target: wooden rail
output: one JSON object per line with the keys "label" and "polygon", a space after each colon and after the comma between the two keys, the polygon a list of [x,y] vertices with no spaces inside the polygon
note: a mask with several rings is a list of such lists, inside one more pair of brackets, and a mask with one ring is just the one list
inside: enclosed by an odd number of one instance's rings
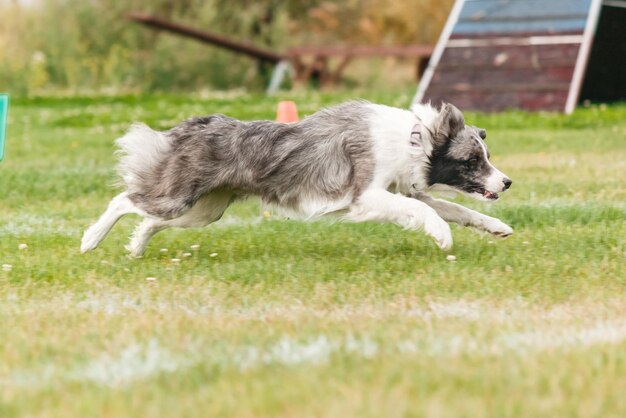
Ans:
{"label": "wooden rail", "polygon": [[[319,47],[313,46],[304,46],[292,48],[287,51],[286,55],[290,60],[295,70],[295,83],[304,83],[313,78],[318,79],[322,87],[333,85],[340,79],[345,69],[352,60],[356,58],[388,57],[411,58],[416,59],[416,78],[420,78],[426,68],[433,50],[433,46],[417,45],[410,46],[352,46],[346,47],[324,46]],[[334,58],[338,59],[336,66],[332,70],[330,60]]]}
{"label": "wooden rail", "polygon": [[269,62],[275,64],[285,59],[283,55],[251,44],[232,40],[221,35],[206,31],[193,28],[165,20],[154,16],[139,12],[130,12],[126,16],[131,20],[149,27],[170,32],[195,39],[202,42],[207,43],[249,56],[258,60]]}
{"label": "wooden rail", "polygon": [[[415,45],[409,46],[351,46],[347,47],[325,46],[302,46],[289,49],[284,55],[252,44],[234,40],[221,35],[183,25],[141,12],[131,12],[126,15],[128,19],[154,29],[162,30],[190,38],[248,56],[260,61],[275,64],[282,62],[289,62],[294,70],[294,80],[296,84],[303,84],[312,79],[318,80],[321,87],[329,86],[337,82],[352,59],[359,57],[365,58],[393,56],[403,58],[415,58],[417,63],[416,76],[420,77],[425,69],[433,49],[432,46]],[[339,62],[331,69],[331,59]]]}

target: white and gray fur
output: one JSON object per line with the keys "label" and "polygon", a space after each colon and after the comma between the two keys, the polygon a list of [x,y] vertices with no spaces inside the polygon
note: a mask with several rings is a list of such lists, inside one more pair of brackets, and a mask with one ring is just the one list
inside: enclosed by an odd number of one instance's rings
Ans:
{"label": "white and gray fur", "polygon": [[[157,132],[142,124],[133,125],[125,136],[117,140],[121,156],[118,171],[126,190],[114,198],[101,218],[84,233],[81,252],[94,250],[121,216],[134,212],[144,218],[135,231],[128,248],[135,257],[143,254],[149,240],[158,231],[171,227],[201,227],[218,220],[233,201],[251,195],[258,195],[265,202],[309,218],[335,213],[350,221],[375,221],[392,222],[411,230],[423,229],[444,250],[453,245],[448,221],[475,227],[498,236],[509,236],[512,232],[511,228],[498,220],[456,204],[430,197],[426,192],[443,188],[458,191],[483,200],[494,200],[510,186],[510,180],[489,162],[484,130],[465,124],[461,111],[446,103],[438,110],[428,105],[417,105],[411,111],[360,101],[353,101],[322,110],[296,123],[288,124],[266,121],[243,122],[219,114],[189,119],[168,131]],[[410,135],[417,123],[422,126],[421,135]]]}

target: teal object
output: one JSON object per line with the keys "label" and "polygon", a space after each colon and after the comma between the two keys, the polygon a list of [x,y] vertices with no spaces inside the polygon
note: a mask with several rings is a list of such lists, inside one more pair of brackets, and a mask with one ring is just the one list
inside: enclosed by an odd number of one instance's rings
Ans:
{"label": "teal object", "polygon": [[5,93],[0,93],[0,161],[2,161],[4,156],[4,148],[6,133],[8,115],[9,99],[9,95]]}

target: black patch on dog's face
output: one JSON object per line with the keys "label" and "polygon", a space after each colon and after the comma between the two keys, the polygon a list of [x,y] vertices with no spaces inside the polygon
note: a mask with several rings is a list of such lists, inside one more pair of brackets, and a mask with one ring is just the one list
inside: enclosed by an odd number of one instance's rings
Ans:
{"label": "black patch on dog's face", "polygon": [[430,186],[437,184],[444,184],[468,193],[476,192],[482,194],[486,178],[491,174],[492,169],[486,157],[483,149],[476,140],[481,140],[477,129],[471,126],[466,126],[457,136],[435,147],[430,158],[430,168],[428,182]]}
{"label": "black patch on dog's face", "polygon": [[489,155],[484,140],[487,131],[473,126],[465,125],[462,113],[452,105],[445,104],[442,108],[435,133],[434,146],[430,159],[430,168],[428,174],[428,185],[442,184],[469,194],[476,193],[485,196],[487,178],[492,174],[493,168],[488,160]]}

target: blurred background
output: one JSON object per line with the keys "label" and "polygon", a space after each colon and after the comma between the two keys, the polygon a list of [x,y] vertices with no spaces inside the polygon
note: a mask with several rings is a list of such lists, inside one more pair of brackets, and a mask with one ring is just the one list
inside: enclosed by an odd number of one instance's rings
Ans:
{"label": "blurred background", "polygon": [[[15,96],[51,94],[132,93],[163,91],[190,91],[241,88],[260,91],[266,88],[271,72],[248,57],[178,36],[149,29],[125,18],[128,12],[137,10],[197,28],[217,33],[281,53],[295,46],[354,45],[434,45],[453,4],[453,0],[238,0],[113,0],[0,0],[0,63],[0,86]],[[351,62],[343,74],[342,83],[346,87],[373,86],[379,88],[414,89],[416,84],[415,58],[382,57]]]}

